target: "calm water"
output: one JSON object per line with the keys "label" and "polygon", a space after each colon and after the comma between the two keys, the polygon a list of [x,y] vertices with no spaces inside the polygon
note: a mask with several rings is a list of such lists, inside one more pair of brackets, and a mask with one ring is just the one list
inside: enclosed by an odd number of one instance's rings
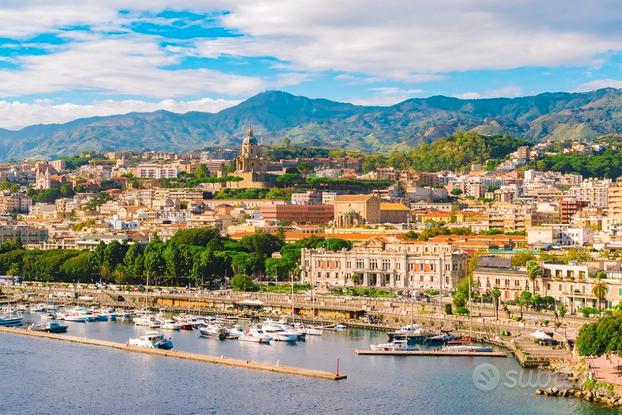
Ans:
{"label": "calm water", "polygon": [[[533,392],[537,382],[544,383],[549,379],[541,372],[521,369],[513,358],[456,358],[356,356],[353,352],[355,348],[368,348],[370,343],[386,342],[386,333],[350,329],[340,333],[326,333],[321,337],[310,337],[306,342],[293,345],[275,343],[268,345],[200,338],[197,331],[171,333],[176,349],[330,370],[335,370],[337,357],[348,380],[336,382],[273,374],[225,367],[12,335],[0,334],[0,414],[204,414],[208,413],[257,414],[361,413],[366,414],[485,414],[489,413],[508,414],[606,414],[614,411],[588,405],[577,400],[536,397]],[[129,337],[142,334],[144,330],[127,323],[99,322],[95,323],[69,323],[69,334],[125,342]],[[488,392],[475,388],[472,371],[482,363],[491,363],[498,369],[501,379],[499,386]],[[510,386],[514,383],[530,384],[534,387]]]}

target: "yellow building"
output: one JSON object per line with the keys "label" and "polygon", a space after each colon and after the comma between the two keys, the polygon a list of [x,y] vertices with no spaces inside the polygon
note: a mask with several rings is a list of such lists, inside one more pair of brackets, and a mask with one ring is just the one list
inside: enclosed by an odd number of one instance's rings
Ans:
{"label": "yellow building", "polygon": [[380,201],[378,197],[374,195],[338,195],[333,202],[335,209],[335,225],[338,227],[350,227],[363,224],[363,223],[372,224],[380,223]]}

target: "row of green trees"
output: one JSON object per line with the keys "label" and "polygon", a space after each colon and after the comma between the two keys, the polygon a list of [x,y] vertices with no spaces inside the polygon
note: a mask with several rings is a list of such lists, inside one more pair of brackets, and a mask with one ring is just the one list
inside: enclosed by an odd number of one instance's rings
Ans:
{"label": "row of green trees", "polygon": [[190,285],[220,286],[224,281],[225,276],[232,277],[238,274],[252,277],[265,276],[276,279],[287,280],[290,274],[299,272],[300,249],[321,247],[335,251],[352,247],[351,242],[340,239],[326,239],[314,236],[292,243],[285,243],[283,236],[260,232],[246,236],[238,241],[221,236],[215,228],[198,228],[178,231],[169,241],[163,242],[156,237],[147,245],[120,243],[116,241],[106,244],[102,242],[90,251],[65,249],[51,250],[26,250],[18,243],[5,243],[0,246],[0,274],[20,275],[24,280],[53,281],[95,281],[100,279],[107,282],[144,284],[148,275],[152,284],[181,286]]}

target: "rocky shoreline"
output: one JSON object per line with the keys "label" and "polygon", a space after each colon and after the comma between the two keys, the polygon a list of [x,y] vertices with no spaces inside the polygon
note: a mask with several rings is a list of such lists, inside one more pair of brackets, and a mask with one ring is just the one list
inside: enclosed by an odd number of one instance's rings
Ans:
{"label": "rocky shoreline", "polygon": [[586,390],[581,388],[577,388],[561,389],[555,386],[544,389],[536,389],[534,394],[543,396],[568,398],[572,397],[582,399],[589,402],[602,404],[613,407],[622,407],[622,397],[618,396],[614,396],[603,391],[599,391],[595,392],[590,390]]}

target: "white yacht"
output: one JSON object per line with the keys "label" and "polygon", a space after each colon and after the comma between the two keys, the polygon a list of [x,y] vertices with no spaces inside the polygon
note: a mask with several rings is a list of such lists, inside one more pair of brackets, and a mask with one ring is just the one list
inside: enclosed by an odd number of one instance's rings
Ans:
{"label": "white yacht", "polygon": [[134,324],[137,326],[143,326],[151,328],[160,328],[163,322],[155,316],[147,314],[145,314],[141,316],[134,319]]}
{"label": "white yacht", "polygon": [[213,323],[215,324],[211,324],[200,326],[199,329],[200,335],[203,337],[216,337],[221,340],[224,340],[227,336],[227,330],[223,326]]}
{"label": "white yacht", "polygon": [[174,321],[174,320],[166,319],[168,320],[164,320],[161,326],[162,329],[173,330],[177,331],[181,329],[181,324]]}
{"label": "white yacht", "polygon": [[227,339],[239,339],[240,336],[244,334],[244,330],[242,326],[238,325],[234,325],[233,327],[227,329]]}
{"label": "white yacht", "polygon": [[261,344],[268,344],[272,341],[272,337],[266,333],[260,328],[250,328],[247,332],[239,336],[240,341],[260,343]]}
{"label": "white yacht", "polygon": [[137,338],[130,338],[128,344],[130,346],[142,347],[146,348],[155,349],[162,349],[169,350],[173,348],[173,344],[172,339],[168,338],[168,339],[158,332],[154,331],[149,331],[151,332],[146,332],[146,334]]}

